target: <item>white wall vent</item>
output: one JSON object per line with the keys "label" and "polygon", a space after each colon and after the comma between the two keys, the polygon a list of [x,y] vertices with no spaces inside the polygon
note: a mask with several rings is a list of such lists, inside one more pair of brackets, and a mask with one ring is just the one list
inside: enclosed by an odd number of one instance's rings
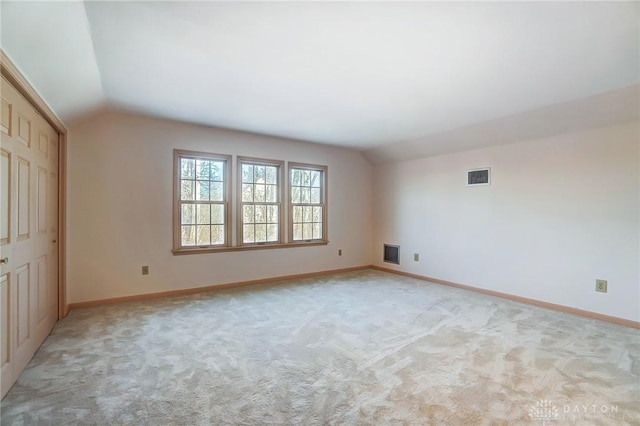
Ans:
{"label": "white wall vent", "polygon": [[490,168],[482,168],[480,169],[473,169],[467,171],[467,186],[491,185],[491,177]]}
{"label": "white wall vent", "polygon": [[400,264],[399,259],[399,246],[395,245],[392,245],[384,244],[384,262],[392,263],[396,264]]}

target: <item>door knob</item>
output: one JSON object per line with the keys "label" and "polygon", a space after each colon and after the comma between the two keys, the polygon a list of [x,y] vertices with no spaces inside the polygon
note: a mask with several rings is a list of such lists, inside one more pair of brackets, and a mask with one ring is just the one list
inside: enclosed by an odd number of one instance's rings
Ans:
{"label": "door knob", "polygon": [[57,240],[53,240],[52,243],[57,243]]}
{"label": "door knob", "polygon": [[0,260],[0,264],[7,264],[9,259],[7,258],[9,257],[5,257],[1,259]]}

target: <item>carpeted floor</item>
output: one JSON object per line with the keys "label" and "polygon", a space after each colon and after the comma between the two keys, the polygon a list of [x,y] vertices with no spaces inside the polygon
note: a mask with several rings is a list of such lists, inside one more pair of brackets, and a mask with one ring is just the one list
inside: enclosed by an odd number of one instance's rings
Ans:
{"label": "carpeted floor", "polygon": [[585,425],[640,424],[640,331],[372,270],[356,272],[190,296],[77,310],[59,322],[0,406],[2,425],[131,424],[165,425],[258,424],[313,425],[317,424],[370,425],[574,424]]}

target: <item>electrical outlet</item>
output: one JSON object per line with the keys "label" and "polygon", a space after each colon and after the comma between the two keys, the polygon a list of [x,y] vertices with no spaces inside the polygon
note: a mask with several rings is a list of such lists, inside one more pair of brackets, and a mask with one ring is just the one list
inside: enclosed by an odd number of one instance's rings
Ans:
{"label": "electrical outlet", "polygon": [[596,291],[599,292],[607,293],[607,281],[605,280],[597,279],[596,282]]}
{"label": "electrical outlet", "polygon": [[149,275],[149,266],[142,266],[142,275]]}
{"label": "electrical outlet", "polygon": [[338,256],[342,256],[342,249],[338,249]]}
{"label": "electrical outlet", "polygon": [[419,260],[419,255],[418,253],[414,253],[414,261],[418,262]]}

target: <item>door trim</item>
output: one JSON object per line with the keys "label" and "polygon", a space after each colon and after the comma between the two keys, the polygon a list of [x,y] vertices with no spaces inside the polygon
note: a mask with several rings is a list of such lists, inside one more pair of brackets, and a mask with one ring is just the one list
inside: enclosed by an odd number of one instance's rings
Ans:
{"label": "door trim", "polygon": [[67,138],[68,130],[60,119],[25,77],[2,49],[0,49],[0,74],[6,78],[46,120],[58,134],[59,143],[58,168],[58,286],[58,320],[65,317],[69,311],[66,294],[66,193],[67,165]]}

